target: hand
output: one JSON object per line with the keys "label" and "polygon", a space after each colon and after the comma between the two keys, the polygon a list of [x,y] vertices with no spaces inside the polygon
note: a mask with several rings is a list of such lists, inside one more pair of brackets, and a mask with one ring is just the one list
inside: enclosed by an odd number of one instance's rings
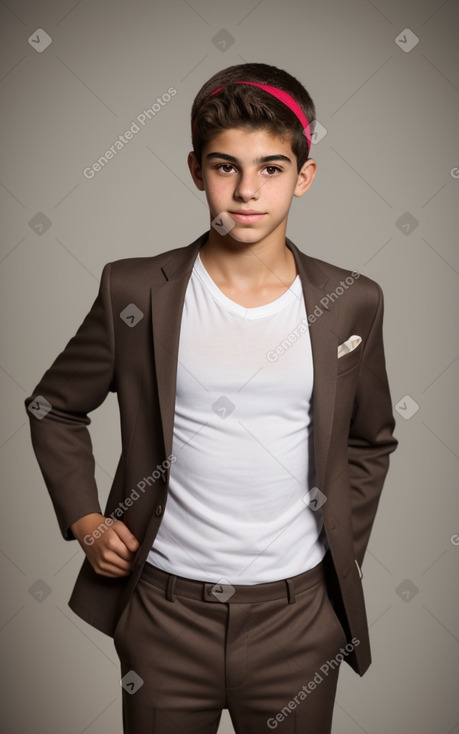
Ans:
{"label": "hand", "polygon": [[95,572],[101,575],[109,577],[118,577],[127,576],[132,570],[132,559],[139,546],[139,542],[122,521],[105,518],[101,513],[92,513],[81,518],[70,526],[71,531],[79,542]]}

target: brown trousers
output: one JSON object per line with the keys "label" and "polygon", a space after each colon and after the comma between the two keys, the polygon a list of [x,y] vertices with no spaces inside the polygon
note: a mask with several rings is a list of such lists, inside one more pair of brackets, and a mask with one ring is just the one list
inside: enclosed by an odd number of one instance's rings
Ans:
{"label": "brown trousers", "polygon": [[146,563],[136,588],[118,623],[114,638],[115,647],[120,659],[123,691],[123,722],[125,734],[216,734],[223,708],[228,709],[236,734],[268,734],[272,730],[284,734],[330,734],[339,667],[345,656],[346,636],[328,597],[322,563],[311,570],[287,580],[250,586],[235,586],[200,582],[171,575]]}

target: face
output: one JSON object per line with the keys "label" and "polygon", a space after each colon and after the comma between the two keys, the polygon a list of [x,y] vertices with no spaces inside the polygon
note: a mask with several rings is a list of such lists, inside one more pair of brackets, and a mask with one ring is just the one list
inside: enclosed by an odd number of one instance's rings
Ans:
{"label": "face", "polygon": [[[193,179],[200,190],[205,191],[210,212],[211,221],[224,214],[223,222],[231,224],[231,229],[225,236],[237,242],[251,244],[285,234],[287,219],[293,196],[302,196],[312,183],[316,170],[316,163],[310,158],[298,174],[296,157],[292,151],[290,140],[278,137],[265,130],[251,131],[239,128],[221,131],[204,147],[201,168],[192,152],[189,157],[188,162]],[[214,235],[215,228],[211,228],[211,234]]]}

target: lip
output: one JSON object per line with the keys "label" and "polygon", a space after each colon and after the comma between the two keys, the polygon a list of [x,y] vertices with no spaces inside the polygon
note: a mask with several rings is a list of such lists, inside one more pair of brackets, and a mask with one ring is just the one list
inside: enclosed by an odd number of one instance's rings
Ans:
{"label": "lip", "polygon": [[252,210],[241,210],[237,211],[230,211],[228,212],[231,217],[237,221],[243,223],[253,223],[258,221],[262,219],[265,215],[265,213]]}

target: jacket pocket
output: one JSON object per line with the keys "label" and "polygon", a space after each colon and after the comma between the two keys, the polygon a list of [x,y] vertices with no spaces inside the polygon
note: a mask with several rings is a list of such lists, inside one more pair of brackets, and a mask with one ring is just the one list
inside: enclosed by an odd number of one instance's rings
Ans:
{"label": "jacket pocket", "polygon": [[344,374],[353,369],[359,365],[362,353],[362,343],[360,343],[355,349],[339,358],[337,358],[337,372],[338,376]]}

